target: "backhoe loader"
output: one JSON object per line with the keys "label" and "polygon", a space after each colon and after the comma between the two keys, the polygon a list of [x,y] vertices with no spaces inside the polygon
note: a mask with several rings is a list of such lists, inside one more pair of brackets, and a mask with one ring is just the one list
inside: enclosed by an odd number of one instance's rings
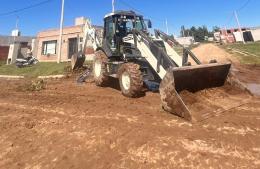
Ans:
{"label": "backhoe loader", "polygon": [[[120,87],[123,95],[129,97],[139,97],[142,93],[145,82],[152,82],[160,85],[159,90],[163,109],[187,120],[192,120],[192,114],[178,93],[184,90],[194,92],[205,89],[224,85],[230,70],[231,63],[222,64],[212,61],[207,64],[202,64],[196,56],[188,49],[184,48],[184,52],[183,56],[178,55],[170,45],[169,40],[176,42],[161,31],[155,30],[155,36],[151,36],[148,30],[152,25],[151,20],[145,20],[142,15],[139,15],[132,11],[117,11],[104,16],[104,22],[103,37],[98,37],[95,30],[88,20],[84,27],[85,38],[83,40],[83,47],[80,52],[74,55],[72,59],[72,68],[75,69],[82,66],[85,58],[84,53],[87,41],[91,41],[96,52],[93,63],[93,73],[95,82],[97,86],[106,86],[109,82],[109,76],[119,79]],[[188,57],[191,57],[197,65],[191,65],[188,61]]]}

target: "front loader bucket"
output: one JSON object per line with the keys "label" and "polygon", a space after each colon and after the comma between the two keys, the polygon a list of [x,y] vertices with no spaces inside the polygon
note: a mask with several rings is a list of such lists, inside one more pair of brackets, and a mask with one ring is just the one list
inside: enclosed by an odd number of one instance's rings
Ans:
{"label": "front loader bucket", "polygon": [[167,72],[160,85],[160,92],[162,103],[163,108],[167,111],[171,113],[175,114],[187,120],[191,121],[192,117],[191,113],[181,97],[180,98],[179,92],[186,90],[192,92],[196,92],[204,89],[223,86],[226,80],[230,70],[231,64],[224,64],[212,63],[214,64],[209,64],[183,67],[179,68],[173,68],[167,71]]}

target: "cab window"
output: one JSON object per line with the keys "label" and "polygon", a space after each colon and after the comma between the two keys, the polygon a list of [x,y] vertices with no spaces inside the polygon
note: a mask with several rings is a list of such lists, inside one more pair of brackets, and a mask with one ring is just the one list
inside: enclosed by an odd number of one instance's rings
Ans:
{"label": "cab window", "polygon": [[105,25],[106,29],[105,30],[105,36],[107,40],[110,45],[112,44],[112,40],[114,36],[114,25],[113,20],[114,19],[111,18],[107,19]]}

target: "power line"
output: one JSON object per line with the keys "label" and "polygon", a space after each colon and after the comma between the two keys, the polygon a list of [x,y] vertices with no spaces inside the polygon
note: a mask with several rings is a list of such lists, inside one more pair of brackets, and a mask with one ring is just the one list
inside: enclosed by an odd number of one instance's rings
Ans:
{"label": "power line", "polygon": [[141,14],[143,14],[143,12],[137,9],[128,3],[123,0],[118,0],[118,2],[128,7],[137,12]]}
{"label": "power line", "polygon": [[230,24],[233,19],[234,16],[232,12],[231,14],[226,23],[225,22],[225,27]]}
{"label": "power line", "polygon": [[238,9],[236,10],[239,11],[240,11],[247,7],[247,6],[251,1],[252,0],[248,0]]}
{"label": "power line", "polygon": [[[241,7],[236,10],[236,11],[240,11],[247,7],[248,5],[251,1],[252,0],[247,0]],[[226,23],[225,26],[229,25],[234,18],[234,14],[232,13],[229,18],[228,18]]]}
{"label": "power line", "polygon": [[[148,17],[148,18],[153,20],[153,22],[156,21],[158,22],[156,23],[160,22],[161,24],[165,24],[165,20],[153,17],[153,16],[146,15],[144,12],[136,8],[132,5],[123,0],[118,0],[118,2],[130,8],[130,9],[135,11],[147,17]],[[167,25],[168,29],[169,27],[172,29],[174,29],[175,26],[174,26],[167,21]],[[166,28],[167,33],[169,30],[167,32],[167,30]]]}
{"label": "power line", "polygon": [[54,0],[46,0],[32,5],[29,5],[29,6],[14,10],[8,12],[0,13],[0,16],[6,16],[18,13],[26,10],[40,6],[50,2]]}
{"label": "power line", "polygon": [[156,20],[160,22],[164,23],[165,21],[161,19],[155,18],[145,14],[144,12],[138,9],[137,9],[128,3],[123,0],[118,0],[118,2],[124,5],[137,12],[150,18],[154,20]]}

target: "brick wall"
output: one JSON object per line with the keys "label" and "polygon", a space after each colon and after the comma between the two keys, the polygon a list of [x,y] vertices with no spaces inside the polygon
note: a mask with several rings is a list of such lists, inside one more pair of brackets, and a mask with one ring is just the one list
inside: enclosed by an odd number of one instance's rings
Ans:
{"label": "brick wall", "polygon": [[9,46],[0,46],[0,60],[6,60],[8,56],[9,48]]}

